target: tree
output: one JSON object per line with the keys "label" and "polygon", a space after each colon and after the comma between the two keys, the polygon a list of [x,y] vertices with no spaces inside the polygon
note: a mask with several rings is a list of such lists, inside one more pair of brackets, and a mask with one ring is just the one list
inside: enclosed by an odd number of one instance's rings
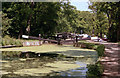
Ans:
{"label": "tree", "polygon": [[75,14],[76,8],[73,6],[69,4],[71,3],[67,0],[60,2],[60,7],[61,5],[60,10],[58,13],[58,18],[59,18],[57,22],[57,26],[56,31],[59,32],[73,32],[74,30],[75,25],[76,27],[75,22],[76,24],[75,18],[76,12]]}
{"label": "tree", "polygon": [[[26,27],[28,31],[29,30],[32,30],[30,31],[29,31],[29,35],[31,35],[38,36],[41,32],[42,36],[49,35],[53,34],[55,31],[56,23],[57,25],[56,21],[58,17],[57,12],[59,10],[59,6],[56,4],[58,4],[57,2],[51,3],[46,3],[38,2],[40,3],[36,3],[35,2],[34,7],[32,2],[22,3],[17,3],[11,2],[13,3],[3,3],[3,12],[6,13],[8,18],[12,18],[13,19],[11,25],[11,27],[9,29],[10,35],[16,37],[21,38],[19,37],[23,34],[28,34],[26,31]],[[10,6],[5,6],[8,5]]]}
{"label": "tree", "polygon": [[120,2],[92,2],[90,6],[91,9],[92,7],[92,10],[98,12],[98,13],[102,12],[106,14],[108,18],[109,24],[108,33],[108,37],[110,41],[115,41],[113,42],[120,41],[120,31],[119,33],[120,27],[120,23],[117,21],[119,21],[120,11],[120,4],[119,6]]}
{"label": "tree", "polygon": [[[18,37],[19,39],[21,35],[27,31],[25,30],[27,26],[27,23],[29,16],[32,12],[30,8],[29,9],[29,4],[31,3],[17,3],[14,2],[10,3],[3,3],[2,7],[3,5],[3,12],[6,13],[7,13],[7,17],[13,20],[11,21],[11,23],[12,21],[11,26],[8,31],[9,31],[11,36],[14,37]],[[6,6],[7,5],[9,6]]]}
{"label": "tree", "polygon": [[4,35],[9,35],[10,34],[8,30],[11,26],[10,23],[11,25],[11,18],[10,20],[7,16],[6,18],[7,14],[6,13],[2,13],[2,10],[0,13],[2,16],[2,27],[1,25],[2,37],[6,36]]}

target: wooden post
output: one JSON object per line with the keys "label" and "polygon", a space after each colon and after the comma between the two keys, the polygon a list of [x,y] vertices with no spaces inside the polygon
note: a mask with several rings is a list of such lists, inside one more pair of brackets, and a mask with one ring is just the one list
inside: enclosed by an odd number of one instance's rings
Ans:
{"label": "wooden post", "polygon": [[78,36],[76,36],[76,44],[78,41]]}
{"label": "wooden post", "polygon": [[41,45],[41,41],[40,40],[41,34],[39,34],[39,45]]}
{"label": "wooden post", "polygon": [[58,45],[61,45],[61,40],[62,39],[58,38]]}

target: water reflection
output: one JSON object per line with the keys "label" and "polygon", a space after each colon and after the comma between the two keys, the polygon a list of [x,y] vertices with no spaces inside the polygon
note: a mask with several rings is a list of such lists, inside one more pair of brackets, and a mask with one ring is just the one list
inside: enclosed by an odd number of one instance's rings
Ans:
{"label": "water reflection", "polygon": [[[8,72],[8,73],[2,75],[5,76],[7,77],[5,78],[9,77],[8,78],[12,78],[12,76],[10,77],[6,76],[6,75],[10,75],[10,74],[14,75],[14,72],[18,70],[23,69],[39,68],[40,66],[44,66],[44,64],[49,63],[51,63],[55,61],[66,61],[70,62],[72,61],[76,64],[80,66],[79,68],[69,70],[65,71],[57,72],[53,72],[46,75],[53,76],[70,77],[74,77],[77,78],[75,77],[85,78],[87,77],[87,73],[86,72],[88,71],[87,64],[90,63],[95,63],[96,61],[96,57],[83,57],[85,58],[77,57],[72,57],[61,54],[49,53],[43,53],[27,52],[7,52],[3,51],[2,54],[3,58],[2,56],[2,60],[4,63],[2,67],[3,67],[2,70],[4,70]],[[8,61],[9,62],[4,62],[4,61]],[[55,78],[57,77],[53,77]]]}
{"label": "water reflection", "polygon": [[62,76],[67,77],[67,76],[71,77],[75,77],[86,78],[86,74],[87,76],[86,72],[88,71],[87,66],[88,65],[82,62],[76,61],[75,63],[81,66],[82,67],[76,68],[78,69],[73,69],[65,71],[60,72],[56,72],[56,75],[54,72],[54,76],[57,75],[58,76]]}

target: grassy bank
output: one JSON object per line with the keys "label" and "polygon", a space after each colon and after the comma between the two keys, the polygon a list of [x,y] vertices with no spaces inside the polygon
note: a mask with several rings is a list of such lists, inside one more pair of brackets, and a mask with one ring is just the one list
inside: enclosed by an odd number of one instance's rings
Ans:
{"label": "grassy bank", "polygon": [[67,46],[68,45],[64,46],[55,45],[49,44],[50,45],[47,44],[43,44],[45,45],[37,46],[33,46],[25,47],[21,47],[7,48],[1,48],[0,51],[18,51],[27,52],[27,51],[39,53],[53,53],[64,54],[69,56],[78,57],[92,57],[90,56],[95,57],[96,54],[97,56],[97,54],[95,50],[87,49],[82,49],[77,47]]}
{"label": "grassy bank", "polygon": [[92,49],[97,51],[98,56],[100,57],[104,56],[105,46],[102,44],[88,43],[90,42],[80,41],[82,42],[75,43],[74,46],[77,47],[88,49]]}

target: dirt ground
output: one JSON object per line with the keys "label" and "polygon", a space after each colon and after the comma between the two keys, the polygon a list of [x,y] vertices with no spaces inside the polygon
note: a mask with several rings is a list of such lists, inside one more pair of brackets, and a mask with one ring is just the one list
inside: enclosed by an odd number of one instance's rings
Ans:
{"label": "dirt ground", "polygon": [[102,64],[104,65],[104,69],[103,76],[104,74],[103,78],[118,78],[119,77],[120,78],[120,46],[119,48],[118,43],[101,43],[104,44],[106,48],[105,49],[105,57],[103,57],[101,61],[102,61]]}
{"label": "dirt ground", "polygon": [[[103,57],[101,58],[101,62],[104,68],[104,70],[102,78],[120,78],[120,47],[118,43],[103,42],[92,42],[94,43],[98,43],[106,45],[105,46],[105,57]],[[88,41],[91,42],[93,41]]]}

